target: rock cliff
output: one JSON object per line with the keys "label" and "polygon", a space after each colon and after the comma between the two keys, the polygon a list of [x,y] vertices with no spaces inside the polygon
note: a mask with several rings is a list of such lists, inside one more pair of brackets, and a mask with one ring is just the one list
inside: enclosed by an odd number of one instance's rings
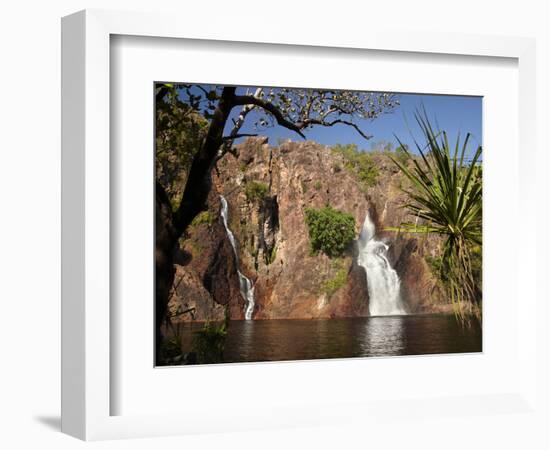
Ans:
{"label": "rock cliff", "polygon": [[[223,318],[224,305],[228,305],[232,319],[243,319],[244,301],[239,290],[238,264],[242,273],[254,283],[255,304],[253,319],[355,317],[368,315],[368,289],[364,269],[356,264],[356,249],[353,245],[342,258],[331,259],[323,254],[312,255],[305,217],[305,208],[319,208],[327,205],[350,214],[355,218],[357,236],[368,211],[376,225],[377,235],[389,245],[388,255],[401,280],[401,294],[409,312],[430,312],[449,308],[441,300],[435,279],[426,261],[426,255],[435,255],[439,241],[432,237],[417,238],[384,229],[398,226],[403,220],[414,221],[401,206],[406,202],[401,189],[405,180],[385,153],[372,153],[372,163],[376,168],[376,176],[367,187],[349,167],[343,155],[315,142],[286,142],[276,147],[268,145],[266,138],[252,138],[235,147],[235,155],[229,154],[219,161],[213,176],[213,187],[207,211],[198,216],[181,243],[177,257],[176,275],[170,309],[174,320],[214,320]],[[220,194],[226,198],[229,208],[229,224],[237,243],[238,263],[220,218]],[[182,313],[190,310],[194,314]]]}

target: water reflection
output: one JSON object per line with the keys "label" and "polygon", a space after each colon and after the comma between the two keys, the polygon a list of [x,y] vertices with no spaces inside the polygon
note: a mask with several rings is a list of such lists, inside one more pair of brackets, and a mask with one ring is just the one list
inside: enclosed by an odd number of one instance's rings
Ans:
{"label": "water reflection", "polygon": [[[225,362],[252,362],[378,356],[478,352],[482,350],[482,334],[479,325],[468,328],[459,324],[453,316],[440,315],[422,316],[406,315],[408,316],[387,316],[344,319],[232,321],[229,326],[224,355]],[[193,333],[200,324],[183,328],[182,344],[183,348],[190,348]]]}
{"label": "water reflection", "polygon": [[371,317],[365,323],[365,340],[361,343],[362,356],[402,355],[406,347],[404,333],[404,316],[392,316],[388,317]]}
{"label": "water reflection", "polygon": [[248,361],[253,358],[254,346],[254,331],[255,329],[253,321],[247,320],[243,324],[240,335],[240,343],[238,347],[239,348],[240,360],[244,361]]}

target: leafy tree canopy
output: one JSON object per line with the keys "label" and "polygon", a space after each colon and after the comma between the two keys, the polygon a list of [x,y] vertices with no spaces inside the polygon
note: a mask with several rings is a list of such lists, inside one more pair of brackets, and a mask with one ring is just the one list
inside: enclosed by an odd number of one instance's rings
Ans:
{"label": "leafy tree canopy", "polygon": [[[302,130],[318,125],[327,127],[339,124],[351,126],[362,136],[367,139],[371,138],[358,124],[358,119],[374,119],[382,114],[393,111],[399,104],[399,99],[395,94],[370,92],[284,88],[243,88],[236,89],[236,104],[250,106],[243,109],[244,115],[239,116],[233,125],[240,127],[244,118],[248,113],[253,111],[253,123],[259,131],[277,124],[284,126],[303,136]],[[213,85],[179,84],[174,85],[178,90],[180,99],[208,118],[212,118],[222,94],[224,87]]]}
{"label": "leafy tree canopy", "polygon": [[318,209],[310,208],[306,209],[306,223],[308,227],[312,251],[315,253],[322,252],[331,258],[342,256],[349,246],[355,237],[355,220],[352,215],[335,209],[329,206]]}
{"label": "leafy tree canopy", "polygon": [[208,126],[208,122],[202,115],[180,99],[176,89],[169,85],[168,91],[161,101],[157,102],[156,117],[156,131],[155,142],[156,146],[155,161],[156,178],[163,186],[174,210],[175,210],[180,201],[190,165],[206,134]]}

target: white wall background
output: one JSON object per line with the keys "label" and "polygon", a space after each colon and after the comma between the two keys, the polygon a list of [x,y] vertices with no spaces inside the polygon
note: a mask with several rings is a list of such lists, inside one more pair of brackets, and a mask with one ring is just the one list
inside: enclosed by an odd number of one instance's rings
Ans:
{"label": "white wall background", "polygon": [[[550,421],[547,417],[538,421],[529,416],[511,416],[445,419],[422,424],[412,418],[396,429],[395,425],[373,429],[367,422],[362,430],[339,427],[261,432],[86,444],[59,433],[60,281],[60,17],[83,8],[93,8],[174,11],[182,16],[182,27],[189,20],[204,21],[206,27],[213,21],[235,17],[235,26],[245,26],[248,19],[282,29],[295,26],[316,26],[325,28],[328,33],[345,33],[348,27],[388,27],[409,30],[445,31],[538,37],[538,68],[539,216],[539,231],[547,229],[549,200],[548,175],[542,168],[550,163],[550,150],[545,137],[550,121],[547,105],[550,101],[550,45],[549,12],[544,10],[545,2],[533,0],[511,2],[468,0],[449,2],[421,0],[311,2],[285,1],[228,1],[193,2],[186,9],[181,1],[145,0],[66,0],[48,1],[21,0],[3,4],[0,13],[0,196],[2,210],[0,224],[0,338],[1,347],[0,396],[0,447],[8,449],[29,448],[69,449],[92,445],[96,448],[119,448],[146,449],[161,446],[242,449],[374,447],[379,448],[473,448],[526,449],[549,448],[550,437],[543,431]],[[549,252],[548,237],[539,236],[539,273],[541,281],[547,277],[548,267],[542,257]],[[544,385],[550,381],[547,348],[539,348]],[[549,333],[543,329],[539,334],[546,344],[550,344]],[[548,387],[541,391],[550,407]],[[548,314],[549,308],[542,304],[538,314]],[[511,238],[518,238],[516,230],[510,230]]]}

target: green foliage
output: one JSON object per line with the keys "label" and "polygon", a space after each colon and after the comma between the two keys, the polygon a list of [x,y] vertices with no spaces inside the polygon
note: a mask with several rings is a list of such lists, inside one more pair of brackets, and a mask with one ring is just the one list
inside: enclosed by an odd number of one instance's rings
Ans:
{"label": "green foliage", "polygon": [[162,361],[173,361],[177,359],[182,358],[183,354],[181,347],[181,344],[179,336],[173,336],[162,340],[161,345],[160,351],[162,356]]}
{"label": "green foliage", "polygon": [[335,292],[346,284],[347,279],[348,271],[343,260],[339,259],[334,262],[333,267],[336,271],[333,277],[325,281],[322,286],[322,291],[328,296],[329,300]]}
{"label": "green foliage", "polygon": [[436,257],[429,255],[425,255],[425,259],[432,273],[438,275],[439,277],[440,270],[441,272],[443,262],[441,258],[442,257]]}
{"label": "green foliage", "polygon": [[[183,324],[181,323],[173,323],[172,318],[176,315],[172,315],[167,321],[167,334],[162,340],[161,338],[159,353],[160,351],[160,359],[164,364],[173,365],[185,364],[185,355],[182,349],[182,344],[181,340]],[[186,314],[190,312],[190,310],[182,311],[181,314]]]}
{"label": "green foliage", "polygon": [[277,254],[277,248],[275,244],[271,249],[268,256],[267,263],[268,265],[274,262],[276,258]]}
{"label": "green foliage", "polygon": [[317,190],[320,190],[322,188],[322,184],[321,181],[317,180],[314,184],[314,188]]}
{"label": "green foliage", "polygon": [[213,214],[209,211],[202,211],[195,217],[191,223],[191,226],[198,226],[202,224],[210,225],[213,224],[216,219],[215,215]]}
{"label": "green foliage", "polygon": [[221,326],[207,322],[204,326],[202,330],[195,332],[194,349],[197,355],[197,361],[203,364],[223,362],[223,355],[225,344],[226,334],[226,330]]}
{"label": "green foliage", "polygon": [[364,190],[375,185],[379,175],[379,171],[371,154],[365,151],[359,150],[356,144],[350,144],[344,145],[338,144],[332,147],[333,152],[342,156],[344,160],[344,167],[350,172],[355,175]]}
{"label": "green foliage", "polygon": [[[401,224],[406,231],[434,233],[445,236],[442,258],[444,265],[441,271],[445,271],[448,278],[446,286],[447,292],[455,308],[455,312],[459,318],[465,319],[472,314],[479,318],[481,311],[480,286],[477,285],[475,268],[476,250],[481,256],[482,234],[482,178],[480,161],[482,148],[478,146],[469,162],[465,159],[470,135],[468,133],[463,141],[458,137],[455,145],[451,147],[445,132],[435,132],[428,119],[426,111],[416,112],[416,118],[426,141],[426,146],[415,143],[421,158],[411,158],[414,166],[410,169],[395,158],[391,158],[413,186],[410,190],[404,189],[411,201],[405,205],[414,216],[424,221],[424,225],[409,223]],[[404,152],[409,153],[400,142]],[[482,265],[479,261],[479,273]]]}
{"label": "green foliage", "polygon": [[364,187],[371,187],[376,185],[377,180],[379,173],[378,168],[374,164],[370,156],[365,153],[361,159],[360,157],[357,167],[357,172],[360,180],[363,184]]}
{"label": "green foliage", "polygon": [[407,163],[410,158],[410,156],[407,145],[401,144],[396,148],[394,153],[395,155],[395,159],[401,163],[402,165],[406,165]]}
{"label": "green foliage", "polygon": [[323,252],[330,257],[337,257],[343,255],[355,237],[355,220],[353,216],[335,209],[327,205],[326,207],[318,209],[309,208],[305,210],[306,216],[306,222],[309,232],[311,247],[313,253]]}
{"label": "green foliage", "polygon": [[432,273],[441,283],[446,284],[448,281],[448,271],[446,270],[446,266],[445,262],[441,256],[436,256],[426,255],[425,259]]}
{"label": "green foliage", "polygon": [[259,201],[263,201],[267,195],[269,190],[268,185],[264,183],[260,182],[252,181],[248,181],[246,184],[245,191],[246,197],[248,202]]}
{"label": "green foliage", "polygon": [[482,280],[482,245],[473,245],[471,248],[471,260],[473,277],[476,285],[481,294]]}
{"label": "green foliage", "polygon": [[156,179],[165,189],[174,211],[178,208],[189,169],[194,156],[200,147],[202,141],[206,135],[208,124],[207,120],[190,106],[179,99],[176,88],[170,84],[157,85],[157,92],[162,88],[168,89],[168,94],[157,100],[156,105],[155,163]]}
{"label": "green foliage", "polygon": [[390,142],[383,140],[379,141],[373,142],[371,144],[371,150],[374,151],[382,153],[389,153],[393,151],[393,144]]}
{"label": "green foliage", "polygon": [[205,323],[203,329],[196,332],[193,344],[194,351],[196,352],[197,358],[197,362],[200,364],[206,364],[219,363],[223,362],[223,357],[227,332],[229,325],[229,310],[226,306],[225,313],[225,318],[223,323],[219,324],[208,322]]}

